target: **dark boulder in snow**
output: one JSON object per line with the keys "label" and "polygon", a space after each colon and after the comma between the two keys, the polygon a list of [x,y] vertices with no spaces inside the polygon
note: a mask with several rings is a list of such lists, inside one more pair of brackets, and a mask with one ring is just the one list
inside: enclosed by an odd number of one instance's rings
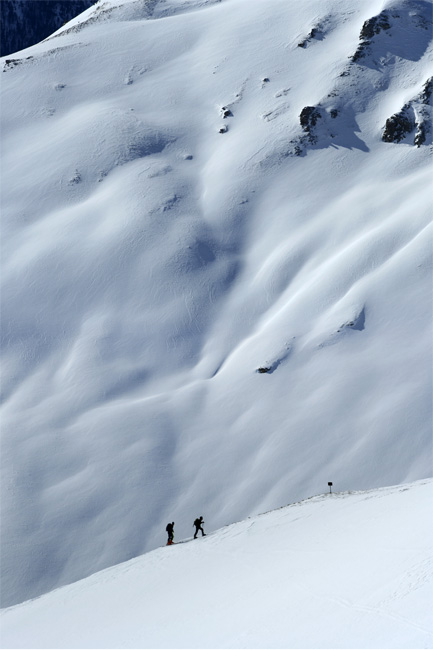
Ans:
{"label": "dark boulder in snow", "polygon": [[433,89],[433,78],[429,78],[424,84],[421,92],[407,103],[403,107],[400,111],[386,120],[385,128],[382,137],[383,142],[400,142],[411,132],[416,128],[413,144],[418,147],[427,142],[427,136],[431,131],[432,111],[431,104],[431,100]]}
{"label": "dark boulder in snow", "polygon": [[318,24],[311,29],[307,37],[305,37],[302,41],[298,43],[298,47],[305,48],[310,44],[312,40],[323,40],[324,36],[325,36],[324,31],[324,24],[326,22],[326,18],[324,22]]}
{"label": "dark boulder in snow", "polygon": [[310,132],[312,128],[316,125],[318,119],[322,117],[317,107],[311,106],[307,106],[302,109],[300,116],[300,122],[302,127],[305,132]]}
{"label": "dark boulder in snow", "polygon": [[300,116],[300,123],[302,128],[308,135],[307,139],[310,144],[315,144],[317,141],[317,137],[314,131],[318,120],[322,118],[321,112],[317,107],[311,106],[307,106],[302,109]]}
{"label": "dark boulder in snow", "polygon": [[410,133],[414,128],[415,124],[406,113],[408,107],[405,106],[400,112],[393,115],[386,120],[385,128],[382,137],[382,141],[390,143],[392,142],[397,143],[404,139],[408,133]]}

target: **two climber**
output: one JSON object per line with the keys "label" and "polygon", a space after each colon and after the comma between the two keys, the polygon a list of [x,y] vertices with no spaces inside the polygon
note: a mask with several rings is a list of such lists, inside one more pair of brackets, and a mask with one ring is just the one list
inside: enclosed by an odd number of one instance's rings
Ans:
{"label": "two climber", "polygon": [[[196,539],[199,531],[201,530],[202,536],[207,536],[203,529],[203,524],[205,523],[202,516],[198,517],[200,518],[196,518],[193,524],[195,527],[194,539]],[[174,543],[174,528],[175,522],[167,523],[166,530],[168,536],[167,545],[170,545]]]}

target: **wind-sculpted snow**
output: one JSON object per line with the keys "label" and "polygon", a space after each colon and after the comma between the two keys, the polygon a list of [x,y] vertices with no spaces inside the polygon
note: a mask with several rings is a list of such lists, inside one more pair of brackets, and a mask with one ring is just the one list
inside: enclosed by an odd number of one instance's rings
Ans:
{"label": "wind-sculpted snow", "polygon": [[[333,479],[341,490],[370,488],[423,478],[431,474],[431,108],[428,98],[433,52],[428,36],[431,2],[398,3],[315,0],[309,3],[251,0],[146,2],[109,0],[95,5],[40,44],[2,61],[2,470],[2,596],[4,606],[30,598],[161,545],[167,521],[175,520],[179,536],[187,536],[198,512],[212,519],[214,527],[318,493]],[[399,141],[382,138],[388,120],[406,106],[415,128]],[[359,61],[351,60],[361,41],[370,43]]]}

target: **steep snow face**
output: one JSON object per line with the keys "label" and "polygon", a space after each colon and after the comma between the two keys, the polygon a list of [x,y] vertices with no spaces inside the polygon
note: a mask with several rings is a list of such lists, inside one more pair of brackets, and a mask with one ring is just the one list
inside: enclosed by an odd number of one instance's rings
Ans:
{"label": "steep snow face", "polygon": [[95,5],[43,43],[2,62],[3,245],[2,262],[2,604],[19,602],[161,545],[167,521],[175,520],[179,536],[188,536],[194,518],[201,512],[212,528],[323,491],[331,479],[340,490],[369,488],[419,479],[431,475],[431,100],[431,2],[323,0],[301,3],[282,0],[109,1]]}
{"label": "steep snow face", "polygon": [[430,648],[433,640],[431,610],[433,583],[431,550],[433,538],[431,511],[432,485],[430,481],[364,492],[323,495],[225,527],[196,540],[160,549],[3,612],[1,617],[3,648],[332,648]]}

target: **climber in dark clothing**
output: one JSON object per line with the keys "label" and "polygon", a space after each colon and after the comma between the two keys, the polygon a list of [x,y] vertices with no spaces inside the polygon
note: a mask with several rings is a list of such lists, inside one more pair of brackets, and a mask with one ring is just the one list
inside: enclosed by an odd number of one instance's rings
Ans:
{"label": "climber in dark clothing", "polygon": [[204,523],[203,518],[201,515],[200,518],[198,518],[195,520],[193,525],[195,526],[196,530],[195,529],[194,539],[196,538],[199,530],[201,530],[203,536],[207,535],[205,534],[203,529],[202,526]]}
{"label": "climber in dark clothing", "polygon": [[174,533],[174,522],[170,523],[168,523],[166,527],[166,531],[168,535],[168,539],[167,544],[169,544],[173,543]]}

